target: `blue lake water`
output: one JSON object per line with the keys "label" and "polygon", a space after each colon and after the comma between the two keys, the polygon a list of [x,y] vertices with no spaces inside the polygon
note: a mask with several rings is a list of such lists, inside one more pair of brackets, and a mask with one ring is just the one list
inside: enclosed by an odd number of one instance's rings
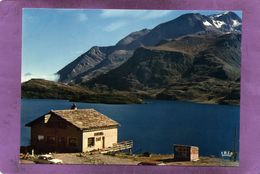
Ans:
{"label": "blue lake water", "polygon": [[[200,155],[204,156],[209,155],[220,156],[220,151],[225,150],[233,150],[235,141],[237,150],[239,147],[239,119],[240,111],[239,106],[218,105],[198,104],[186,102],[166,101],[151,100],[144,104],[129,104],[125,105],[115,104],[76,103],[78,108],[93,108],[120,123],[119,132],[119,141],[124,140],[134,140],[134,145],[133,152],[136,153],[148,152],[166,154],[173,153],[173,144],[179,144],[194,145],[200,147]],[[30,139],[30,129],[24,126],[28,122],[46,113],[52,109],[68,109],[72,104],[71,102],[63,100],[51,100],[29,99],[22,99],[21,118],[21,145],[29,145]],[[237,131],[237,137],[234,141],[235,133]]]}

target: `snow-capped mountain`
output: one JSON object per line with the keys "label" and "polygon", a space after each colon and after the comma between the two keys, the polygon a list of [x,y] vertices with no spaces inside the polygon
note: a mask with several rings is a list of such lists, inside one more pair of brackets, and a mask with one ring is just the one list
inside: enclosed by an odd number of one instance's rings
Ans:
{"label": "snow-capped mountain", "polygon": [[241,18],[237,16],[234,12],[225,12],[220,14],[207,16],[209,18],[202,22],[205,26],[210,27],[216,28],[225,32],[229,32],[236,31],[241,32],[242,22]]}

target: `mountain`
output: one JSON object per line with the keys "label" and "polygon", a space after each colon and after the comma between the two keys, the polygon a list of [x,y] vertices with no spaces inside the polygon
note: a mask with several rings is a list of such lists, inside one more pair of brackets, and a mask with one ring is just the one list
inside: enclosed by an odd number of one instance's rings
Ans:
{"label": "mountain", "polygon": [[148,28],[143,30],[136,32],[130,34],[118,42],[115,46],[101,47],[95,46],[93,47],[85,53],[80,56],[72,62],[57,72],[60,76],[59,81],[62,82],[66,82],[81,81],[82,79],[87,80],[100,74],[108,71],[120,65],[132,55],[133,51],[136,47],[132,48],[127,46],[135,40],[143,36],[149,32]]}
{"label": "mountain", "polygon": [[234,12],[223,12],[225,13],[214,15],[210,15],[209,18],[210,18],[209,22],[216,27],[221,29],[223,31],[241,31],[242,29],[242,22],[241,18],[237,16]]}
{"label": "mountain", "polygon": [[139,42],[140,38],[141,38],[150,32],[152,30],[147,29],[143,29],[143,30],[135,32],[132,33],[127,36],[119,41],[116,45],[117,49],[123,50],[121,49],[128,50],[133,50],[141,46],[142,44],[143,43]]}
{"label": "mountain", "polygon": [[100,47],[94,46],[96,47],[93,47],[88,51],[80,56],[72,62],[67,65],[56,73],[59,75],[59,81],[62,82],[69,82],[78,75],[94,67],[105,59],[106,57],[107,51],[108,53],[111,48],[112,47]]}
{"label": "mountain", "polygon": [[203,32],[210,33],[241,32],[241,20],[235,13],[231,12],[226,12],[220,14],[207,16],[196,13],[185,14],[177,18],[167,22],[160,24],[151,30],[145,29],[135,32],[131,33],[127,36],[121,40],[114,46],[102,47],[97,46],[93,47],[88,51],[80,56],[72,62],[57,72],[60,77],[59,82],[70,82],[79,83],[87,81],[91,79],[118,67],[128,60],[133,54],[136,49],[140,47],[154,46],[164,41],[171,40],[183,36],[191,34]]}
{"label": "mountain", "polygon": [[[198,13],[191,13],[185,14],[173,20],[160,24],[153,29],[146,35],[141,38],[136,42],[139,42],[143,44],[141,45],[148,46],[152,46],[165,39],[173,39],[184,35],[198,33],[196,32],[207,31],[212,31],[216,32],[217,31],[222,32],[241,31],[239,27],[237,27],[241,25],[241,20],[235,13],[231,12],[226,12],[221,14],[215,15],[206,16]],[[135,44],[134,42],[131,44]]]}
{"label": "mountain", "polygon": [[[123,91],[142,92],[149,96],[153,96],[162,99],[195,100],[199,100],[203,101],[208,100],[219,103],[237,103],[239,94],[240,64],[240,54],[241,33],[213,33],[201,32],[199,33],[183,36],[173,39],[167,41],[165,40],[155,46],[147,47],[141,47],[136,50],[131,58],[119,67],[82,84],[91,87],[106,87],[109,89],[115,89]],[[231,98],[236,95],[235,99]]]}

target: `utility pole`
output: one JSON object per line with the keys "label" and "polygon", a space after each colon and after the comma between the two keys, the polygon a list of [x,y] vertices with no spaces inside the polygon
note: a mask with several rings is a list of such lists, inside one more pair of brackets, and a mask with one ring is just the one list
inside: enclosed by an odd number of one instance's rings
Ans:
{"label": "utility pole", "polygon": [[235,127],[235,131],[234,140],[234,150],[233,154],[234,152],[233,156],[233,160],[236,161],[237,159],[236,145],[236,141],[237,137],[236,139],[237,133],[237,127]]}

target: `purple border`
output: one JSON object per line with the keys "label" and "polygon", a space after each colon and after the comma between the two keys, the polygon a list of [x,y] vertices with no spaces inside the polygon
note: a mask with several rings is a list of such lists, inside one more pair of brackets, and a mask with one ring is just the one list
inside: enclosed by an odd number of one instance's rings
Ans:
{"label": "purple border", "polygon": [[[204,174],[208,173],[217,174],[260,174],[260,140],[260,121],[260,108],[258,104],[260,101],[260,66],[260,45],[258,41],[260,34],[260,0],[154,0],[58,0],[2,0],[0,3],[0,103],[1,116],[0,123],[0,171],[4,173],[23,173],[30,174],[63,173],[67,174],[82,173],[86,173],[105,174],[109,173],[118,174],[130,174],[134,173],[147,174],[163,173],[168,174]],[[61,165],[57,166],[37,165],[21,165],[18,160],[20,139],[20,87],[21,55],[21,42],[22,8],[112,8],[135,9],[144,9],[207,10],[243,10],[242,56],[241,101],[240,154],[240,167],[185,167],[163,166],[117,166],[111,165],[107,166],[89,165]]]}

